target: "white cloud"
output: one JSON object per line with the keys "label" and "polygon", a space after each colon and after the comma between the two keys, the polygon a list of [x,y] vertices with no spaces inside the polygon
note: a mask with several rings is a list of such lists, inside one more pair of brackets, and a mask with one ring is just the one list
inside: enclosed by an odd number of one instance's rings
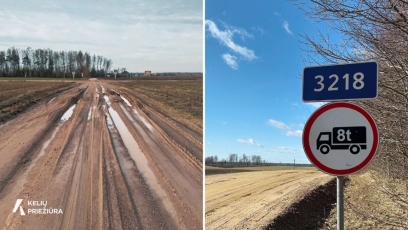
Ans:
{"label": "white cloud", "polygon": [[229,31],[232,35],[235,34],[241,35],[241,37],[244,41],[245,39],[246,38],[253,38],[255,37],[244,29],[232,26],[227,24],[223,22],[222,21],[222,25],[226,28],[226,31]]}
{"label": "white cloud", "polygon": [[238,65],[236,61],[236,56],[232,55],[231,55],[228,53],[224,54],[223,53],[222,57],[228,66],[229,66],[233,69],[238,69]]}
{"label": "white cloud", "polygon": [[257,32],[261,34],[262,35],[264,35],[266,33],[264,29],[263,29],[259,26],[255,26],[257,27],[252,27],[252,30]]}
{"label": "white cloud", "polygon": [[292,34],[293,34],[291,30],[289,28],[289,23],[285,20],[283,23],[283,27],[287,33]]}
{"label": "white cloud", "polygon": [[[283,130],[287,130],[286,133],[287,136],[292,136],[301,137],[303,132],[302,130],[292,130],[289,126],[284,123],[283,122],[271,119],[269,119],[267,123],[269,125],[276,128]],[[302,124],[298,124],[298,126],[305,126]],[[290,125],[293,127],[294,125],[295,124]]]}
{"label": "white cloud", "polygon": [[286,135],[289,136],[301,137],[303,132],[302,130],[298,130],[292,131],[290,130],[286,132]]}
{"label": "white cloud", "polygon": [[303,153],[303,149],[300,147],[290,147],[280,146],[282,147],[269,148],[264,150],[266,151],[273,154],[301,154]]}
{"label": "white cloud", "polygon": [[241,139],[237,139],[238,142],[241,143],[252,145],[253,145],[263,148],[263,146],[261,144],[254,140],[250,138],[247,140]]}
{"label": "white cloud", "polygon": [[12,46],[25,49],[29,46],[34,49],[49,48],[56,51],[71,50],[81,50],[112,59],[114,67],[124,67],[131,71],[143,71],[150,68],[153,72],[164,71],[203,71],[203,45],[202,4],[196,1],[182,0],[178,2],[165,2],[157,0],[142,0],[135,2],[119,0],[113,4],[109,1],[99,1],[97,5],[93,2],[75,0],[67,1],[33,0],[22,3],[18,1],[2,1],[2,11],[0,11],[0,23],[3,27],[0,31],[0,51]]}
{"label": "white cloud", "polygon": [[290,127],[289,127],[284,123],[283,122],[271,119],[269,119],[267,123],[269,125],[276,128],[284,130],[290,130]]}
{"label": "white cloud", "polygon": [[[220,41],[222,45],[224,45],[244,59],[248,60],[252,60],[257,59],[257,57],[254,51],[238,44],[232,40],[234,35],[235,34],[241,35],[242,38],[248,37],[252,38],[253,36],[243,29],[238,28],[227,25],[224,22],[225,31],[220,30],[214,22],[210,20],[205,20],[205,24],[212,37]],[[223,57],[227,64],[232,68],[237,68],[238,66],[237,60],[237,56],[229,55],[224,54]]]}

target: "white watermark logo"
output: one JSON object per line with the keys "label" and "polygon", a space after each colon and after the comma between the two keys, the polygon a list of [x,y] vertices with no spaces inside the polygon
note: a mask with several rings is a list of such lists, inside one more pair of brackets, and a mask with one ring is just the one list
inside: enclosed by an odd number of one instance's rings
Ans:
{"label": "white watermark logo", "polygon": [[13,209],[13,213],[15,213],[19,207],[20,209],[20,215],[23,215],[21,216],[25,215],[25,213],[22,207],[22,203],[23,199],[17,199],[17,200]]}
{"label": "white watermark logo", "polygon": [[[28,208],[27,210],[27,214],[63,214],[63,213],[62,209],[54,208],[47,208],[47,201],[34,201],[30,200],[28,201],[27,202],[27,206],[36,207],[34,208]],[[22,216],[26,215],[26,214],[23,208],[23,199],[17,199],[13,211],[13,213],[17,212],[17,209],[20,209],[20,215]]]}

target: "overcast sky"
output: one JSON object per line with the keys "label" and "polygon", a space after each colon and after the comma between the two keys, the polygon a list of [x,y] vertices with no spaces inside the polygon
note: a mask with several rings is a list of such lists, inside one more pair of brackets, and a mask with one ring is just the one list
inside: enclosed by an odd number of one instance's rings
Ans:
{"label": "overcast sky", "polygon": [[34,49],[41,48],[50,48],[56,51],[68,50],[87,51],[93,54],[100,55],[113,60],[113,68],[123,67],[132,72],[150,70],[154,72],[170,71],[191,72],[203,72],[203,0],[177,0],[173,1],[159,0],[120,0],[112,1],[102,0],[96,1],[64,0],[60,1],[40,0],[0,0],[0,50],[5,50],[12,46],[25,49],[29,46]]}

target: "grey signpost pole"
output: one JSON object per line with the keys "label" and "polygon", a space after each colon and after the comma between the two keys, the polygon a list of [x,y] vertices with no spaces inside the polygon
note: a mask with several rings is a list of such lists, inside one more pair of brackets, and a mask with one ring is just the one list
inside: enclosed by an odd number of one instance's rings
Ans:
{"label": "grey signpost pole", "polygon": [[337,176],[337,230],[344,230],[344,206],[343,193],[344,177],[342,176]]}

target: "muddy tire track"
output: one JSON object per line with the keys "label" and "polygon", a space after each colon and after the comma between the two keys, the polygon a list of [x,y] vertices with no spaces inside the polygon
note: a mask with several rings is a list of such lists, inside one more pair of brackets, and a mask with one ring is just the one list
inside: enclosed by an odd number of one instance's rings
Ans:
{"label": "muddy tire track", "polygon": [[141,126],[142,122],[131,122],[139,119],[128,111],[128,114],[120,108],[124,105],[115,102],[111,104],[119,114],[134,137],[139,143],[146,156],[155,170],[156,177],[162,180],[162,184],[166,189],[168,195],[172,200],[173,205],[178,206],[178,216],[176,221],[182,221],[185,219],[191,219],[195,224],[188,227],[193,228],[197,228],[202,220],[202,183],[201,185],[202,176],[201,172],[197,169],[196,165],[189,163],[184,154],[179,154],[180,150],[176,149],[165,141],[162,136],[145,131],[146,129]]}
{"label": "muddy tire track", "polygon": [[[0,193],[7,184],[13,177],[21,167],[23,167],[30,161],[32,157],[32,153],[37,151],[42,144],[42,140],[45,136],[49,135],[51,130],[54,126],[54,125],[60,118],[67,108],[73,103],[76,99],[68,101],[65,105],[49,115],[48,121],[46,127],[37,134],[35,138],[22,152],[17,163],[8,174],[1,179],[0,184]],[[81,91],[74,96],[74,98],[80,97]]]}

